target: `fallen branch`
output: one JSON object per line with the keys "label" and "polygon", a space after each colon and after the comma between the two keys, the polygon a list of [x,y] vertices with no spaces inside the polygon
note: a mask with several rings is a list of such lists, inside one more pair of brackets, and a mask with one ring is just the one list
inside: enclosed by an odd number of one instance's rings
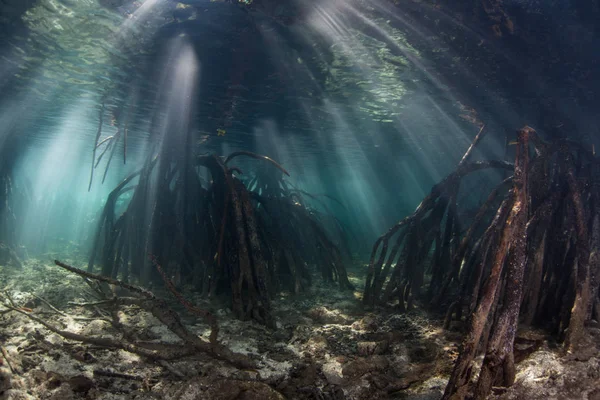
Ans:
{"label": "fallen branch", "polygon": [[206,310],[201,309],[191,303],[179,293],[170,279],[166,275],[154,256],[150,256],[151,260],[159,272],[168,289],[181,304],[190,312],[206,320],[209,324],[211,328],[210,341],[211,344],[216,344],[219,330],[217,319],[213,314]]}
{"label": "fallen branch", "polygon": [[139,376],[127,374],[125,374],[109,371],[97,369],[96,368],[93,372],[94,376],[98,376],[114,378],[125,379],[129,380],[142,381],[146,380],[146,378]]}
{"label": "fallen branch", "polygon": [[[84,271],[55,260],[56,265],[87,278],[116,285],[142,296],[142,298],[115,298],[115,305],[135,305],[149,312],[165,325],[184,342],[182,349],[188,352],[192,349],[209,354],[213,357],[230,363],[241,368],[252,368],[256,364],[244,355],[235,353],[219,343],[212,343],[206,342],[190,332],[182,323],[177,313],[170,308],[164,300],[158,298],[148,290],[113,279]],[[88,338],[65,331],[61,331],[42,321],[45,326],[64,337],[82,341],[87,341],[100,346],[121,348],[125,350],[155,358],[169,358],[154,352],[149,352],[134,344],[122,344],[103,338]]]}

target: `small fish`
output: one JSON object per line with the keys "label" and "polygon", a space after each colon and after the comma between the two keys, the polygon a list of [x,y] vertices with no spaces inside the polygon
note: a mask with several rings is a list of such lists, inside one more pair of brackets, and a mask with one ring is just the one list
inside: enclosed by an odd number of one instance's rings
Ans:
{"label": "small fish", "polygon": [[218,128],[217,131],[217,136],[224,136],[226,132],[226,130],[221,128]]}

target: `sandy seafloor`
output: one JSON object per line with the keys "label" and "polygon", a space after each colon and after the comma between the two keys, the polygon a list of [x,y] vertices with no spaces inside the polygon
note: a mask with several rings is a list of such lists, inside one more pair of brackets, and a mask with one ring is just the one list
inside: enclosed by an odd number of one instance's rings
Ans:
{"label": "sandy seafloor", "polygon": [[[463,336],[458,325],[445,332],[440,316],[431,316],[418,309],[400,315],[392,309],[363,310],[360,300],[366,266],[359,266],[348,272],[357,291],[340,291],[336,285],[325,284],[316,279],[310,290],[297,296],[283,294],[272,302],[279,329],[271,330],[251,321],[237,321],[225,306],[211,309],[218,317],[220,329],[218,341],[236,352],[246,354],[259,365],[255,370],[241,370],[206,356],[194,355],[166,362],[149,360],[123,350],[109,349],[65,339],[24,315],[0,306],[0,399],[120,399],[324,399],[386,399],[435,400],[441,397]],[[42,319],[60,329],[83,335],[119,339],[123,335],[109,323],[110,313],[100,307],[82,307],[73,304],[97,300],[81,277],[53,265],[51,260],[29,259],[21,269],[0,265],[0,291],[3,303],[9,298],[26,313]],[[517,383],[511,388],[494,388],[493,399],[579,399],[600,400],[600,353],[597,348],[590,352],[591,357],[584,361],[572,360],[542,332],[519,332],[518,349],[523,358],[518,364]],[[149,313],[133,306],[119,309],[119,317],[129,335],[147,342],[178,343],[180,339]],[[167,292],[155,290],[156,295],[167,299],[191,331],[208,339],[208,326],[196,316],[190,314]],[[180,290],[189,300],[201,307],[208,304],[184,287]],[[600,327],[591,326],[589,331],[600,344]],[[64,259],[76,267],[85,268],[83,261]]]}

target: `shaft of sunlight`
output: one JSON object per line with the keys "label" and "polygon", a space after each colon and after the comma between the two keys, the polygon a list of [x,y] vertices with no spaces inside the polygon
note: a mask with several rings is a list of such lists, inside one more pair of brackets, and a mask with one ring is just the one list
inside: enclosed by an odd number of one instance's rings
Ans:
{"label": "shaft of sunlight", "polygon": [[176,37],[171,45],[165,72],[168,77],[165,81],[166,104],[164,104],[166,111],[163,123],[163,136],[170,146],[177,146],[183,153],[186,145],[185,141],[191,128],[192,119],[197,88],[200,80],[201,66],[193,48],[186,37]]}
{"label": "shaft of sunlight", "polygon": [[140,6],[130,14],[128,18],[124,22],[121,27],[121,34],[125,34],[130,30],[144,24],[144,23],[152,14],[160,3],[164,2],[164,0],[144,0]]}
{"label": "shaft of sunlight", "polygon": [[44,133],[44,138],[30,146],[16,169],[16,173],[19,179],[30,182],[30,203],[25,208],[24,222],[18,234],[21,242],[33,253],[48,252],[66,246],[82,252],[92,235],[94,220],[115,181],[113,174],[109,175],[105,186],[95,185],[91,192],[87,192],[87,185],[89,170],[80,166],[89,163],[88,142],[80,133],[93,129],[88,122],[93,119],[94,109],[89,102],[80,101],[61,117],[57,126]]}
{"label": "shaft of sunlight", "polygon": [[[463,93],[459,82],[445,84],[436,72],[431,61],[424,58],[424,54],[415,50],[407,38],[428,42],[431,35],[426,29],[407,22],[399,12],[392,12],[390,4],[383,4],[377,0],[370,0],[367,7],[359,7],[350,2],[327,2],[317,7],[311,16],[311,26],[332,46],[337,46],[343,57],[349,60],[353,70],[358,72],[367,84],[366,96],[355,96],[349,100],[358,114],[367,100],[382,103],[388,120],[394,124],[396,134],[410,146],[410,151],[421,166],[427,170],[429,178],[424,181],[436,181],[445,175],[448,168],[454,167],[482,123],[478,118],[476,109],[472,116],[476,122],[472,129],[465,128],[466,123],[458,124],[465,107],[462,102],[473,100]],[[387,60],[372,52],[368,58],[363,55],[370,51],[361,43],[366,36],[378,42],[378,48],[393,57],[399,56],[404,66],[395,72],[397,82],[388,82],[385,75]],[[486,90],[482,83],[477,83],[477,74],[470,73],[450,48],[437,56],[446,59],[448,65],[459,71],[481,90]],[[410,96],[401,96],[412,99],[408,103],[384,88],[405,86],[405,82],[409,83]],[[384,20],[381,15],[393,15],[392,20]],[[380,14],[373,14],[372,9],[378,10]],[[437,45],[429,43],[433,49]]]}

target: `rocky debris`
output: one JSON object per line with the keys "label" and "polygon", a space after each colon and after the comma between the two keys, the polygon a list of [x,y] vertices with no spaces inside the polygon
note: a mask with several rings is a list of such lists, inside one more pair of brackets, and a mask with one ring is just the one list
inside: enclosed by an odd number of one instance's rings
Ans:
{"label": "rocky debris", "polygon": [[375,316],[368,315],[355,322],[352,324],[352,328],[356,330],[370,332],[374,332],[378,330],[379,325]]}
{"label": "rocky debris", "polygon": [[289,373],[282,381],[277,384],[276,389],[280,391],[284,394],[286,398],[293,398],[294,394],[307,388],[315,388],[319,386],[320,377],[319,374],[319,366],[309,359],[304,359],[306,360],[295,363],[289,371]]}
{"label": "rocky debris", "polygon": [[3,400],[39,400],[39,398],[34,397],[22,390],[12,390],[12,389],[8,391],[1,397],[0,398]]}
{"label": "rocky debris", "polygon": [[0,371],[0,396],[2,395],[10,389],[12,388],[11,379],[11,374],[9,369],[1,366]]}
{"label": "rocky debris", "polygon": [[[0,399],[55,399],[65,400],[85,398],[95,400],[184,399],[310,399],[355,400],[401,398],[409,400],[439,400],[457,354],[456,349],[463,335],[440,329],[441,321],[433,321],[420,311],[400,315],[390,310],[380,310],[376,313],[358,314],[353,293],[334,291],[324,285],[306,298],[286,298],[275,306],[279,329],[271,330],[252,322],[235,320],[226,308],[216,310],[221,328],[219,340],[233,351],[246,354],[258,364],[257,369],[241,370],[212,359],[188,357],[162,363],[153,362],[122,350],[100,348],[64,339],[18,313],[0,314],[3,346],[15,373],[4,360],[0,364]],[[599,355],[580,361],[559,356],[558,347],[550,348],[545,332],[519,332],[514,355],[519,359],[517,381],[513,388],[497,388],[492,397],[498,399],[538,399],[583,398],[598,400],[600,383]],[[31,305],[33,315],[42,316],[63,329],[103,337],[118,338],[115,327],[99,318],[98,310],[67,304],[90,301],[81,297],[87,288],[84,282],[36,264],[4,275],[0,270],[0,285],[8,289],[18,303]],[[160,328],[160,322],[135,307],[119,313],[120,320],[129,333],[150,345],[173,339],[167,331]],[[207,326],[191,318],[186,323],[197,335],[207,335]],[[598,343],[600,329],[590,324],[588,329],[592,338]],[[32,294],[47,301],[69,316],[57,314]],[[78,320],[74,317],[84,317],[91,320]]]}
{"label": "rocky debris", "polygon": [[71,377],[68,381],[69,384],[74,393],[87,393],[95,385],[93,380],[83,375],[76,375],[78,376]]}
{"label": "rocky debris", "polygon": [[600,385],[600,359],[597,355],[585,361],[571,359],[568,355],[562,356],[557,352],[544,344],[540,349],[534,352],[526,359],[517,365],[517,375],[515,384],[509,388],[505,388],[501,391],[496,391],[492,397],[494,399],[510,400],[525,399],[537,400],[558,399],[592,399]]}
{"label": "rocky debris", "polygon": [[383,354],[387,352],[389,348],[389,341],[385,340],[381,341],[360,342],[357,344],[358,354],[363,357],[374,355],[379,355]]}
{"label": "rocky debris", "polygon": [[97,360],[92,354],[87,351],[83,349],[79,349],[72,353],[72,357],[76,360],[83,363],[90,363],[97,362]]}
{"label": "rocky debris", "polygon": [[206,377],[194,378],[186,382],[168,385],[161,392],[162,398],[166,400],[272,400],[284,400],[283,395],[264,383],[255,381],[247,381],[228,379],[222,379],[216,380]]}
{"label": "rocky debris", "polygon": [[[239,370],[213,360],[184,359],[162,363],[154,363],[122,350],[103,349],[81,343],[74,343],[46,330],[20,314],[10,313],[2,317],[8,323],[10,348],[15,350],[23,369],[24,387],[43,398],[68,399],[83,397],[103,400],[107,394],[121,400],[145,398],[186,399],[272,398],[309,399],[319,398],[340,399],[357,399],[386,398],[388,389],[407,372],[408,350],[402,341],[407,337],[424,337],[416,332],[422,325],[416,324],[410,327],[408,336],[403,330],[412,318],[404,318],[399,330],[391,327],[381,315],[356,315],[357,303],[352,293],[335,291],[324,285],[308,299],[287,298],[279,303],[274,311],[278,317],[278,330],[270,330],[251,322],[237,320],[225,309],[215,311],[220,323],[220,341],[234,351],[246,354],[258,363],[257,370]],[[43,302],[35,301],[34,293],[60,309],[65,315],[53,313],[52,322],[64,329],[91,336],[116,338],[118,333],[109,322],[99,319],[98,310],[69,304],[90,301],[79,297],[85,290],[85,282],[59,275],[50,286],[20,288],[16,284],[12,293],[22,302],[29,301],[36,307],[32,312],[36,315],[52,313]],[[160,327],[160,322],[136,308],[119,311],[119,319],[129,333],[148,343],[168,341],[170,333]],[[22,272],[47,277],[53,274],[44,267],[26,268]],[[187,325],[200,335],[206,334],[207,326],[190,319]],[[25,278],[14,276],[18,282],[43,281],[36,276]],[[59,289],[61,279],[67,287]],[[74,319],[85,316],[86,320]]]}
{"label": "rocky debris", "polygon": [[351,323],[350,318],[344,315],[338,310],[330,310],[323,306],[319,306],[308,310],[307,315],[315,321],[322,324],[328,324],[347,325]]}
{"label": "rocky debris", "polygon": [[409,349],[409,357],[411,361],[415,362],[424,363],[428,363],[432,362],[437,358],[439,354],[439,350],[437,345],[430,341],[424,341]]}
{"label": "rocky debris", "polygon": [[311,337],[306,344],[306,349],[309,353],[318,357],[325,355],[327,347],[327,339],[321,335]]}
{"label": "rocky debris", "polygon": [[343,373],[342,364],[337,361],[331,361],[326,363],[322,367],[322,372],[326,379],[330,384],[337,385],[343,385],[346,383],[346,379],[344,378]]}
{"label": "rocky debris", "polygon": [[389,366],[389,362],[387,358],[383,356],[377,355],[367,358],[359,358],[355,360],[350,362],[342,368],[342,372],[343,376],[347,378],[356,378],[361,377],[369,372],[382,371],[386,370]]}

